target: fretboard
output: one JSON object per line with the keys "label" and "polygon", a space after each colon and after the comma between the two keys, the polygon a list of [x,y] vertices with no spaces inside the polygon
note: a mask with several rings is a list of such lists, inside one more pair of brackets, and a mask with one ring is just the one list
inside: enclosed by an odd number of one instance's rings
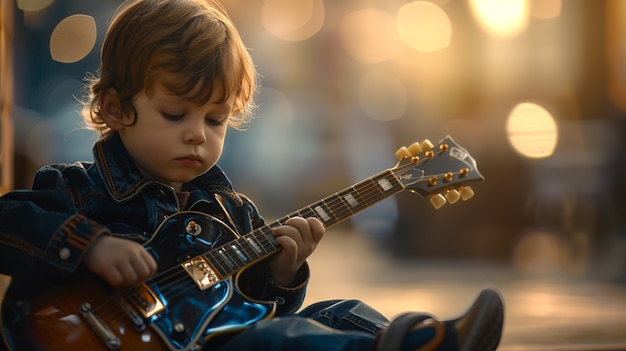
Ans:
{"label": "fretboard", "polygon": [[280,247],[271,234],[273,229],[284,224],[291,217],[314,217],[320,220],[326,228],[333,226],[361,211],[405,189],[391,170],[386,170],[374,176],[287,215],[275,221],[257,229],[229,243],[212,250],[206,253],[207,259],[213,263],[214,267],[222,277],[230,276],[245,267],[261,260],[279,251]]}

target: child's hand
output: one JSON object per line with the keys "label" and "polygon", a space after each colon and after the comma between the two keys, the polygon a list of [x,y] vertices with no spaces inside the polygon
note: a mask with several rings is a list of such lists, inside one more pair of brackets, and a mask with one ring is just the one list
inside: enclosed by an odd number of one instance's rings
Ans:
{"label": "child's hand", "polygon": [[309,256],[313,253],[325,232],[325,228],[319,220],[315,218],[311,218],[305,219],[301,217],[294,217],[287,220],[284,225],[274,229],[272,233],[283,249],[274,257],[270,263],[270,270],[274,281],[279,285],[289,287],[292,283],[298,270]]}
{"label": "child's hand", "polygon": [[109,284],[116,287],[133,285],[142,282],[156,272],[157,268],[157,263],[150,253],[141,245],[132,241],[107,235],[103,235],[97,239],[88,250],[85,256],[84,263],[89,270],[103,278]]}

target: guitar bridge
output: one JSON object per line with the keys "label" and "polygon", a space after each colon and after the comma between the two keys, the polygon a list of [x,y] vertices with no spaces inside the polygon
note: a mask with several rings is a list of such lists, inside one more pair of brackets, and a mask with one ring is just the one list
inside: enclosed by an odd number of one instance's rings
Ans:
{"label": "guitar bridge", "polygon": [[181,265],[190,276],[193,280],[200,290],[205,290],[213,286],[221,280],[221,279],[205,258],[202,256],[197,256],[182,263]]}
{"label": "guitar bridge", "polygon": [[127,297],[132,303],[140,312],[145,318],[149,318],[165,309],[163,302],[157,297],[147,285],[143,284],[138,287],[134,289],[131,293],[127,294]]}

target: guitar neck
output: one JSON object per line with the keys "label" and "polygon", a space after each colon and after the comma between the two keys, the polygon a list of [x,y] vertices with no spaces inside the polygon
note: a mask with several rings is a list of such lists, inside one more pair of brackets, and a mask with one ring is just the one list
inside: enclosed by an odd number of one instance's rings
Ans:
{"label": "guitar neck", "polygon": [[404,187],[392,170],[387,170],[343,190],[302,208],[279,219],[242,236],[231,242],[218,248],[209,251],[206,255],[209,260],[213,262],[218,273],[223,277],[230,276],[245,267],[270,256],[281,249],[271,233],[273,229],[284,224],[289,219],[293,217],[316,217],[327,229],[347,219],[353,215],[403,190]]}
{"label": "guitar neck", "polygon": [[355,214],[403,190],[403,186],[391,170],[387,170],[374,176],[307,206],[284,217],[269,225],[271,228],[281,225],[290,218],[298,216],[306,218],[310,217],[314,217],[320,220],[326,228],[332,227]]}
{"label": "guitar neck", "polygon": [[[423,197],[432,196],[431,201],[437,209],[447,201],[454,203],[460,198],[466,200],[474,194],[464,183],[485,179],[477,170],[476,162],[465,149],[456,143],[450,136],[445,136],[435,147],[428,141],[413,144],[408,148],[400,149],[396,155],[401,159],[396,168],[388,169],[345,189],[287,215],[250,233],[246,234],[227,244],[206,253],[206,258],[215,264],[215,269],[222,277],[226,277],[279,251],[280,247],[271,234],[273,229],[284,224],[290,217],[314,217],[320,220],[326,228],[333,226],[359,212],[389,197],[407,189]],[[447,198],[435,192],[445,191]],[[456,187],[463,187],[461,194],[456,191]]]}

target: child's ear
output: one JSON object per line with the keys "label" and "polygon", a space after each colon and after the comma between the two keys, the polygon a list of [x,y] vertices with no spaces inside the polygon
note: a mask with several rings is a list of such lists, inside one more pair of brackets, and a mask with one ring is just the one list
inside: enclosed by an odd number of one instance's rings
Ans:
{"label": "child's ear", "polygon": [[101,114],[103,120],[110,129],[114,131],[118,131],[124,128],[126,126],[123,122],[123,115],[119,95],[115,89],[111,88],[102,93],[100,100],[101,106],[100,110]]}

